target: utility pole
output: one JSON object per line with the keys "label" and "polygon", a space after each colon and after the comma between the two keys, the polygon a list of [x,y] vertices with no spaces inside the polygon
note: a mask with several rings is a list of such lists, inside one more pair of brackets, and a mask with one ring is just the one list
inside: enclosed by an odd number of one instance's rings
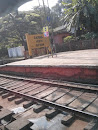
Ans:
{"label": "utility pole", "polygon": [[[41,8],[40,9],[40,14],[42,27],[43,29],[43,23],[41,15]],[[39,7],[41,7],[41,6],[39,0],[38,1]]]}
{"label": "utility pole", "polygon": [[[50,10],[48,0],[47,1],[48,8],[49,10],[49,14],[48,14],[51,20],[50,19],[50,23],[52,28],[52,35],[50,39],[50,41],[53,41],[53,27],[52,24],[53,26],[52,22]],[[49,25],[47,19],[48,18],[46,12],[44,0],[42,0],[43,2],[44,11],[45,17],[45,22],[49,29]],[[51,52],[53,58],[53,51],[52,50],[53,46],[53,42],[49,45],[51,46]]]}
{"label": "utility pole", "polygon": [[48,0],[47,1],[47,3],[49,10],[50,21],[52,32],[52,39],[53,37],[53,25],[51,13]]}
{"label": "utility pole", "polygon": [[46,25],[47,23],[46,17],[47,18],[45,6],[44,0],[42,0],[44,9],[45,19],[45,21]]}

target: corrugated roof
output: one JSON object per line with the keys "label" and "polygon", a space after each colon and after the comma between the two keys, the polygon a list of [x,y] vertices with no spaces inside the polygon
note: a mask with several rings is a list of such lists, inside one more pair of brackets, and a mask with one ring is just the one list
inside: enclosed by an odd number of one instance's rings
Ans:
{"label": "corrugated roof", "polygon": [[53,28],[53,32],[57,32],[62,30],[66,28],[66,25],[63,25],[58,27],[54,29]]}
{"label": "corrugated roof", "polygon": [[73,26],[69,32],[67,29],[67,24],[60,26],[54,29],[53,30],[54,34],[56,32],[61,32],[62,31],[67,32],[74,33],[75,29]]}

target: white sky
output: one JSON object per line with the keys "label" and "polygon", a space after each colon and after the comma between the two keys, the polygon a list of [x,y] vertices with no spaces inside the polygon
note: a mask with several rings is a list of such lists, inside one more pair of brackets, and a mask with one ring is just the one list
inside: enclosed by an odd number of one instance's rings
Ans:
{"label": "white sky", "polygon": [[[39,6],[38,0],[33,0],[24,4],[17,9],[20,11],[28,11],[32,9],[30,8],[33,8],[35,6]],[[50,8],[54,6],[57,2],[59,0],[48,0],[49,6]],[[39,0],[41,6],[42,4],[43,6],[42,0]],[[45,5],[47,5],[47,0],[44,0]]]}

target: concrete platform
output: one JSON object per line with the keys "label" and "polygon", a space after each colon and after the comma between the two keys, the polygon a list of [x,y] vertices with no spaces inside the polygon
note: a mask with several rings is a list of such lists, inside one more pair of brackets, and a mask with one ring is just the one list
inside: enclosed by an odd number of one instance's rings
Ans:
{"label": "concrete platform", "polygon": [[98,49],[93,49],[89,50],[86,50],[74,51],[59,53],[57,54],[57,58],[55,54],[52,59],[52,56],[49,56],[49,59],[47,55],[43,56],[41,56],[34,58],[20,61],[7,64],[7,66],[83,66],[90,67],[95,66],[95,67],[97,66],[98,68]]}
{"label": "concrete platform", "polygon": [[91,49],[89,50],[72,51],[68,52],[58,53],[56,58],[56,55],[53,56],[53,59],[51,55],[50,57],[49,55],[49,59],[47,55],[37,57],[30,59],[20,61],[7,64],[5,66],[1,66],[0,69],[0,73],[4,73],[22,75],[36,77],[42,77],[46,78],[59,79],[71,81],[87,83],[92,83],[97,84],[98,82],[98,49]]}

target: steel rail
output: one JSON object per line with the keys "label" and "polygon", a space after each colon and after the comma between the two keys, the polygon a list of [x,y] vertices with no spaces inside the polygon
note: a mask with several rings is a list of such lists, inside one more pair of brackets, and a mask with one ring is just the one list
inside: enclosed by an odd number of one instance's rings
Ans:
{"label": "steel rail", "polygon": [[40,103],[47,106],[50,106],[61,111],[62,111],[75,114],[75,116],[81,117],[85,117],[89,119],[91,118],[92,119],[97,119],[98,121],[98,115],[91,113],[83,111],[73,108],[66,106],[61,105],[54,102],[49,101],[35,97],[36,96],[32,96],[18,92],[13,91],[2,87],[0,87],[0,89],[6,91],[4,92],[9,92],[16,95],[21,97],[27,100],[31,100],[32,102],[32,100],[37,103]]}
{"label": "steel rail", "polygon": [[24,77],[14,76],[8,75],[0,74],[0,77],[2,77],[14,79],[23,80],[25,80],[29,81],[27,80],[32,81],[38,82],[36,81],[43,82],[49,83],[47,82],[51,83],[55,83],[55,82],[59,84],[66,84],[67,86],[67,84],[81,86],[88,87],[88,85],[91,89],[93,87],[94,88],[98,88],[98,85],[90,84],[86,84],[73,82],[65,81],[61,83],[56,81],[57,80],[53,81],[55,80],[51,81],[50,81],[42,79],[43,80],[37,79],[33,79]]}
{"label": "steel rail", "polygon": [[[30,81],[30,82],[34,82],[34,83],[41,83],[41,84],[53,85],[55,87],[56,86],[57,87],[57,86],[62,88],[71,88],[71,89],[74,89],[79,91],[85,91],[85,92],[89,92],[89,93],[95,93],[95,94],[98,94],[98,85],[96,86],[96,88],[93,88],[93,87],[89,86],[90,84],[88,84],[88,85],[90,88],[87,88],[87,86],[84,86],[84,87],[79,87],[79,85],[82,85],[82,86],[85,85],[85,84],[80,84],[80,83],[71,83],[71,85],[67,85],[67,83],[65,84],[64,83],[58,83],[58,82],[50,82],[50,81],[44,81],[44,80],[28,79],[28,78],[23,78],[23,77],[12,77],[12,76],[5,76],[4,74],[2,77],[12,78],[11,79],[23,80],[22,81]],[[87,85],[87,84],[86,84]]]}

